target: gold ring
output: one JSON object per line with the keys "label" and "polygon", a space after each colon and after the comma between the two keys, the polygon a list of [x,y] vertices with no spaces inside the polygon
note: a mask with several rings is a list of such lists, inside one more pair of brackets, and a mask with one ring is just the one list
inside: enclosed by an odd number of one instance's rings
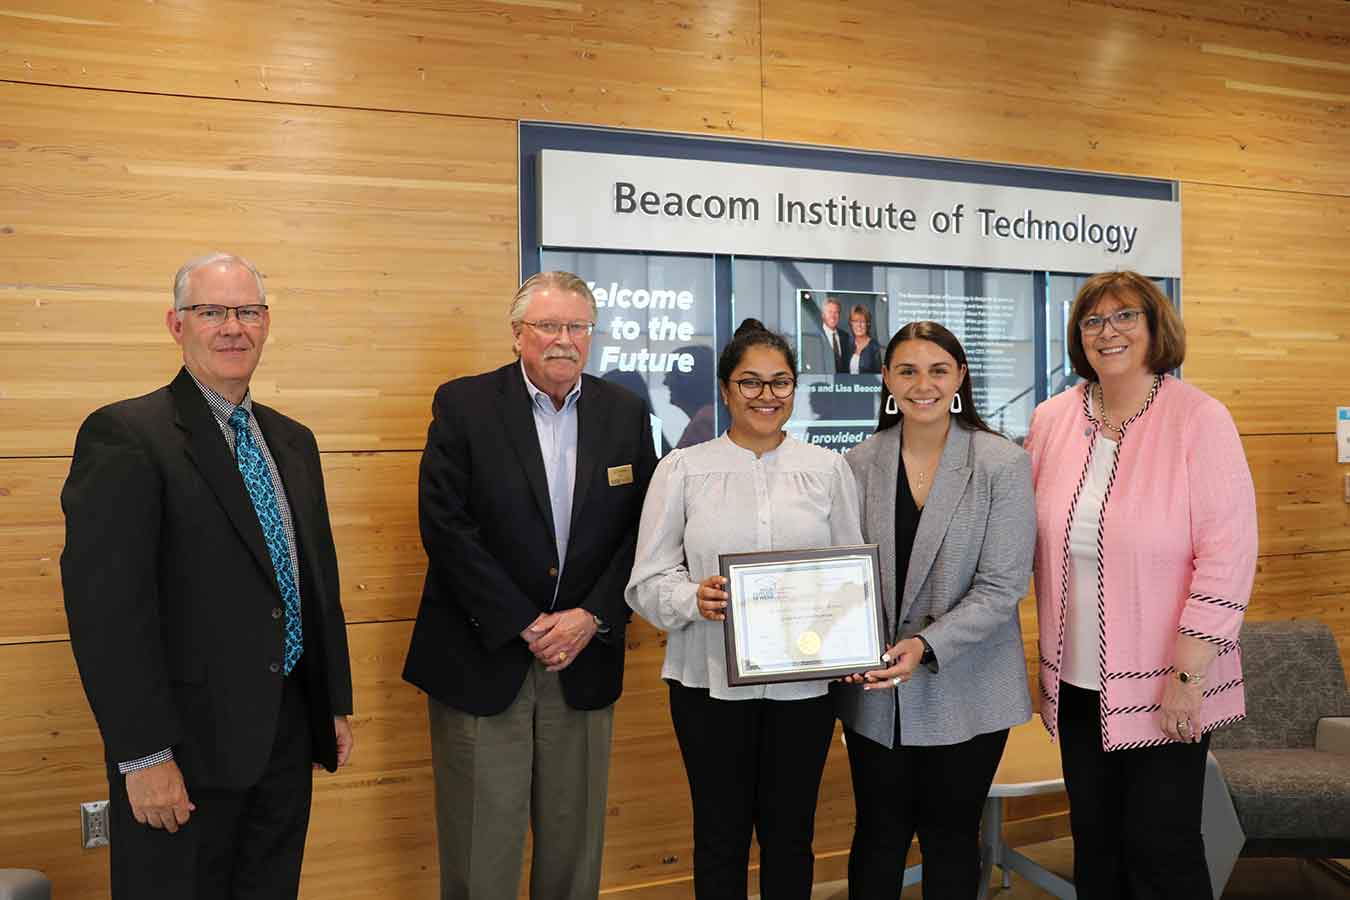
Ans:
{"label": "gold ring", "polygon": [[567,657],[566,651],[560,651],[558,657],[560,663],[566,661]]}

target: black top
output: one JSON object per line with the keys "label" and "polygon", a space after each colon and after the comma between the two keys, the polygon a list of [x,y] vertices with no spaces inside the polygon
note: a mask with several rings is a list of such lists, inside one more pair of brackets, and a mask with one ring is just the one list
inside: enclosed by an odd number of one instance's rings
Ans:
{"label": "black top", "polygon": [[913,545],[923,509],[916,505],[908,480],[902,453],[898,465],[895,511],[895,547],[896,573],[896,608],[898,613],[901,605]]}

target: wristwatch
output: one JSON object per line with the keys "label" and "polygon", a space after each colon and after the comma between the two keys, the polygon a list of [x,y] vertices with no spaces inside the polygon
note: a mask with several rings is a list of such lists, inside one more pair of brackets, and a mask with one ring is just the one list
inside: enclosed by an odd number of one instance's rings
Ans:
{"label": "wristwatch", "polygon": [[596,626],[597,634],[602,635],[608,634],[611,630],[611,627],[600,617],[592,613],[592,617]]}
{"label": "wristwatch", "polygon": [[935,654],[930,644],[920,635],[916,635],[923,645],[924,649],[918,664],[931,667],[936,661]]}

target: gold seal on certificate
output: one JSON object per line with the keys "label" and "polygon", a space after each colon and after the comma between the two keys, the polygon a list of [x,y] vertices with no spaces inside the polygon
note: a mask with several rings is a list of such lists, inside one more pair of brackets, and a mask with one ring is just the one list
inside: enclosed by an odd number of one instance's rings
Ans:
{"label": "gold seal on certificate", "polygon": [[819,652],[822,645],[822,640],[819,634],[814,631],[808,630],[801,633],[797,638],[796,645],[801,654],[808,657],[815,657]]}
{"label": "gold seal on certificate", "polygon": [[727,579],[728,603],[724,628],[727,657],[727,676],[730,685],[831,679],[877,667],[884,647],[877,544],[846,547],[720,555],[720,573]]}

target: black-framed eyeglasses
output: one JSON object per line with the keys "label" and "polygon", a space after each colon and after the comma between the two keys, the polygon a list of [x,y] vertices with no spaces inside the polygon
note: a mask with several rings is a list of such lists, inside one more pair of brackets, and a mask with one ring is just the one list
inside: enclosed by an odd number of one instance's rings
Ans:
{"label": "black-framed eyeglasses", "polygon": [[227,306],[215,304],[195,304],[177,308],[181,311],[191,312],[203,323],[209,325],[222,325],[227,321],[230,311],[234,311],[236,319],[243,325],[258,325],[263,323],[269,308],[267,304],[252,304],[237,306]]}
{"label": "black-framed eyeglasses", "polygon": [[1118,333],[1125,333],[1133,330],[1144,315],[1144,310],[1135,308],[1125,308],[1106,316],[1094,315],[1088,316],[1079,321],[1079,326],[1081,331],[1086,334],[1095,335],[1102,332],[1108,320]]}
{"label": "black-framed eyeglasses", "polygon": [[569,322],[543,321],[535,322],[522,320],[523,324],[529,325],[544,335],[550,337],[556,337],[566,330],[572,339],[579,339],[591,335],[596,324],[592,322]]}
{"label": "black-framed eyeglasses", "polygon": [[794,393],[796,386],[796,380],[792,378],[776,378],[768,381],[754,377],[735,380],[731,383],[736,384],[743,398],[748,399],[755,399],[761,396],[766,385],[768,386],[772,396],[778,399],[786,399]]}

